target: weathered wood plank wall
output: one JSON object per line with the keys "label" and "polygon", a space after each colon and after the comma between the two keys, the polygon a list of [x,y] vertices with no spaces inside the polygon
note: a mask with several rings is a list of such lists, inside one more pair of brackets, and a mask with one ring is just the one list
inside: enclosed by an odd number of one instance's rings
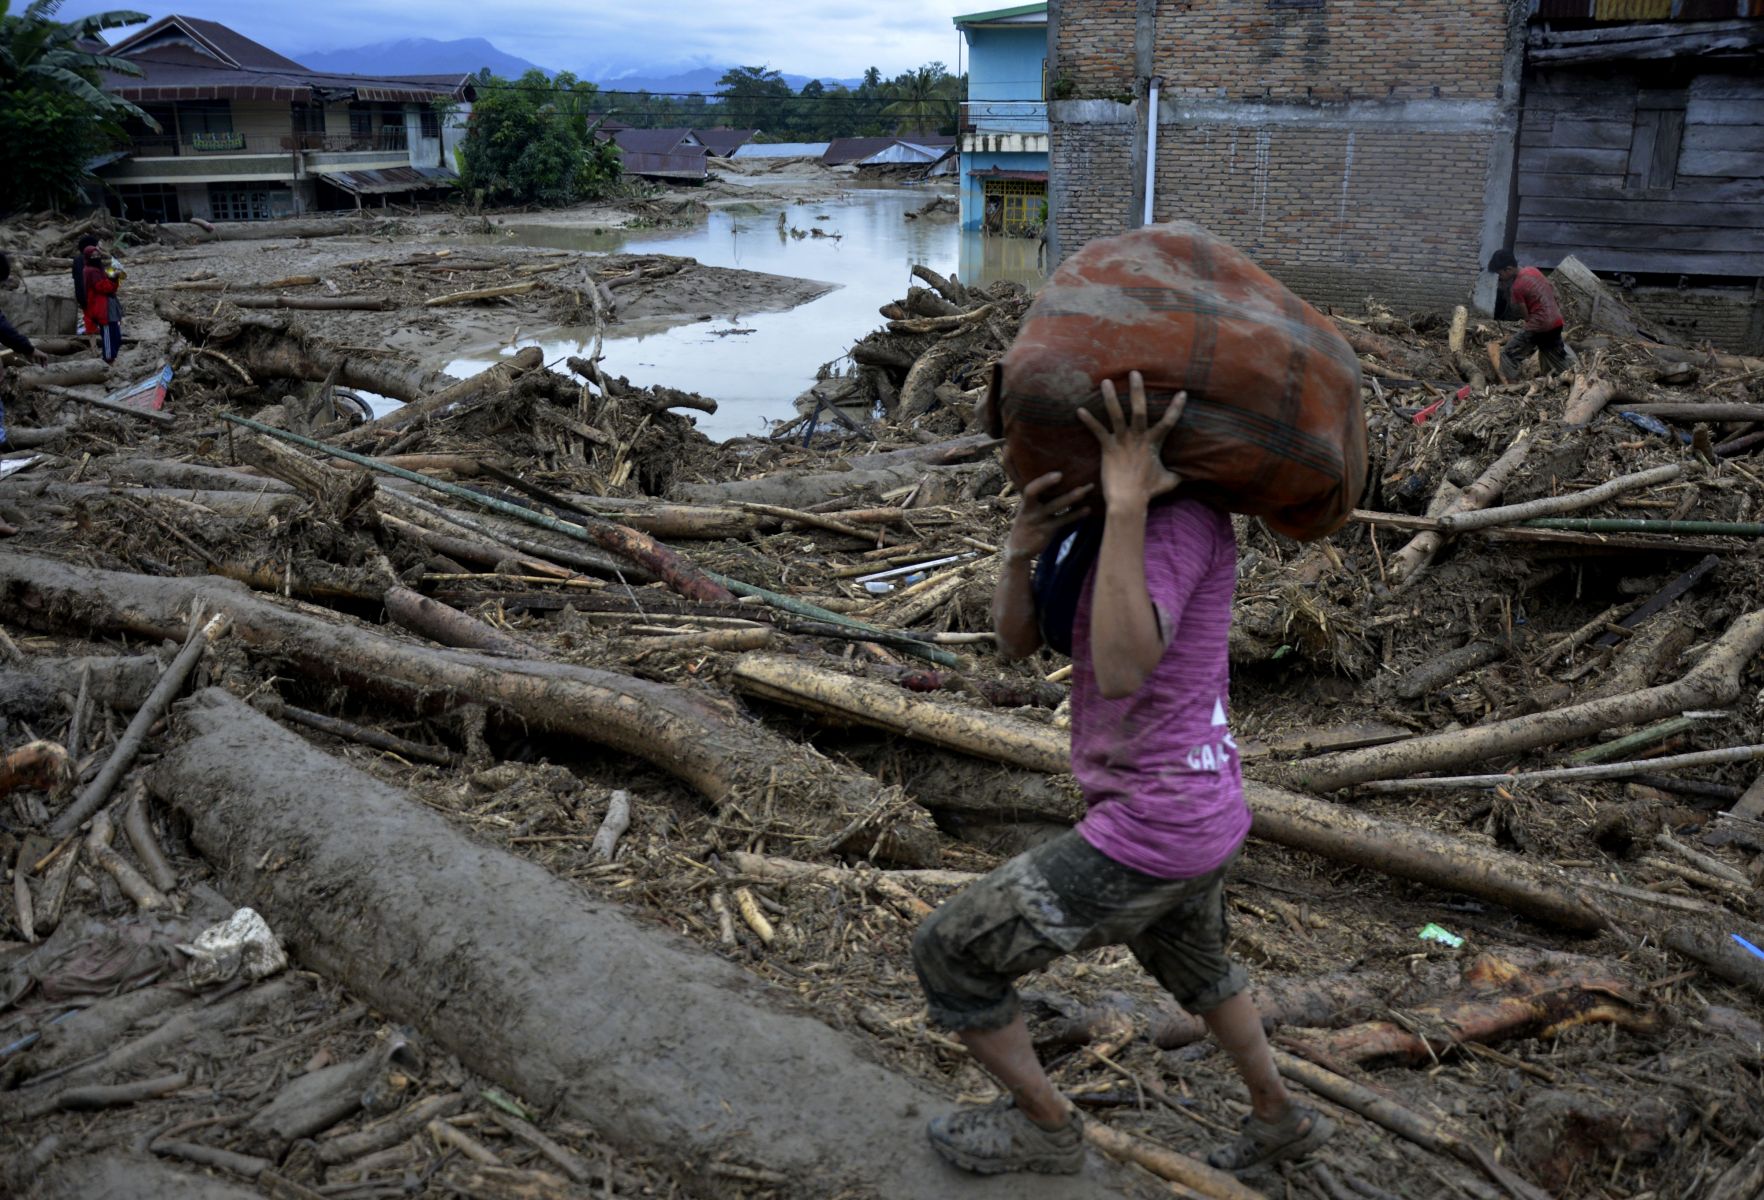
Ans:
{"label": "weathered wood plank wall", "polygon": [[1534,67],[1528,74],[1517,166],[1518,215],[1515,247],[1522,260],[1550,267],[1572,253],[1595,270],[1742,277],[1764,277],[1764,73],[1755,60],[1726,64],[1710,61],[1703,72],[1684,62]]}

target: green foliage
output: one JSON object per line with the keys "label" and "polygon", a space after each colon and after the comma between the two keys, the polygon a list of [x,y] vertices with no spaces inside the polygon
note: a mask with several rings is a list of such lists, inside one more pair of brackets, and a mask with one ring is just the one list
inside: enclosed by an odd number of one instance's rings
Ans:
{"label": "green foliage", "polygon": [[601,91],[598,98],[606,114],[641,129],[728,127],[757,130],[760,142],[823,141],[838,137],[881,135],[919,130],[953,132],[957,106],[966,93],[966,76],[950,76],[942,63],[931,63],[888,81],[876,67],[868,68],[856,89],[812,79],[794,94],[777,71],[761,65],[731,68],[719,81],[716,97],[655,95],[645,92]]}
{"label": "green foliage", "polygon": [[119,119],[133,116],[157,130],[157,124],[134,105],[104,93],[99,86],[103,70],[134,76],[142,72],[131,62],[81,48],[81,41],[98,38],[101,32],[147,21],[146,14],[122,10],[99,13],[66,23],[54,20],[62,0],[35,0],[18,15],[12,15],[10,0],[0,0],[0,164],[0,211],[23,207],[51,207],[73,201],[90,177],[83,165],[120,139]]}
{"label": "green foliage", "polygon": [[603,196],[620,177],[617,148],[595,140],[597,87],[564,72],[549,81],[541,71],[529,71],[512,85],[484,71],[477,79],[477,97],[460,154],[463,183],[468,190],[491,204],[567,205]]}
{"label": "green foliage", "polygon": [[729,70],[719,81],[719,94],[722,98],[721,117],[730,127],[741,129],[763,128],[766,121],[778,124],[778,119],[791,105],[778,102],[791,99],[793,94],[788,84],[783,81],[779,72],[762,66],[737,66]]}
{"label": "green foliage", "polygon": [[947,126],[953,129],[957,104],[965,91],[965,80],[949,75],[943,63],[934,62],[899,76],[883,90],[889,101],[881,115],[897,120],[896,132],[939,132]]}

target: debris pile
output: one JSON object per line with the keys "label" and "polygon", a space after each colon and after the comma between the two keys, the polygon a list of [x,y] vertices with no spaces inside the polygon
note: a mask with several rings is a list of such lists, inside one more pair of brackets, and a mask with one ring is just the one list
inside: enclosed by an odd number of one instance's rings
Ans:
{"label": "debris pile", "polygon": [[[972,407],[1029,302],[1018,287],[973,290],[929,272],[775,437],[711,444],[683,416],[707,400],[606,377],[591,336],[698,268],[674,260],[409,251],[352,245],[283,289],[201,288],[182,263],[144,287],[165,328],[129,362],[175,368],[164,409],[94,406],[127,379],[85,383],[86,361],[6,376],[8,428],[59,431],[1,461],[0,516],[20,530],[0,556],[1,853],[12,874],[0,943],[0,1144],[45,1196],[96,1192],[94,1171],[197,1171],[283,1195],[712,1195],[943,1194],[918,1122],[947,1099],[992,1088],[951,1039],[926,1025],[907,950],[918,922],[948,894],[1081,811],[1066,765],[1064,661],[997,659],[987,605],[1015,501]],[[1492,385],[1479,344],[1499,335],[1463,316],[1338,315],[1364,364],[1375,467],[1362,512],[1331,539],[1299,546],[1242,521],[1234,709],[1256,828],[1230,899],[1235,952],[1251,966],[1288,1078],[1336,1110],[1343,1131],[1314,1162],[1243,1184],[1201,1164],[1246,1106],[1228,1065],[1122,950],[1080,955],[1025,983],[1033,1030],[1060,1083],[1091,1116],[1098,1186],[1137,1195],[1157,1176],[1201,1195],[1750,1196],[1764,1168],[1764,943],[1756,909],[1764,839],[1756,662],[1764,637],[1759,555],[1764,366],[1649,338],[1609,295],[1569,329],[1580,375]],[[534,325],[561,303],[591,332],[568,376],[523,350],[464,380],[364,338],[363,312],[414,314],[445,287]],[[258,913],[301,970],[193,984],[184,946],[244,907]],[[385,310],[239,304],[260,295],[382,298]],[[408,402],[365,422],[346,391]]]}

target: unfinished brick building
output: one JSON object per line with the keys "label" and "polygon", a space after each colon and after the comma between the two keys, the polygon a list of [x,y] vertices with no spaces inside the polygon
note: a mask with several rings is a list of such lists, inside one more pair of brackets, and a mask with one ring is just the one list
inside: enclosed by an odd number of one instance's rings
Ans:
{"label": "unfinished brick building", "polygon": [[1764,339],[1756,301],[1764,258],[1764,5],[1752,0],[1173,0],[1052,0],[1049,11],[1051,257],[1056,261],[1084,241],[1153,220],[1192,218],[1235,243],[1313,301],[1356,306],[1369,294],[1415,308],[1494,298],[1481,264],[1503,244],[1548,267],[1572,252],[1595,269],[1638,276],[1643,300],[1699,323],[1698,331],[1737,346]]}

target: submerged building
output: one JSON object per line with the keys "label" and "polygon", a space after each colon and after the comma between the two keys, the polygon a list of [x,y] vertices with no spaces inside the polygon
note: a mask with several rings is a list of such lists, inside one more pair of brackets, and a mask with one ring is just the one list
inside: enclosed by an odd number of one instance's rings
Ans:
{"label": "submerged building", "polygon": [[1048,3],[1033,3],[954,17],[968,48],[968,98],[960,113],[960,153],[961,221],[963,229],[1018,236],[1039,236],[1048,219],[1049,130],[1047,108]]}
{"label": "submerged building", "polygon": [[472,76],[361,76],[318,73],[216,22],[168,15],[106,51],[139,67],[141,75],[106,74],[103,89],[138,106],[157,121],[159,130],[131,121],[128,143],[96,169],[111,207],[133,220],[176,221],[194,217],[220,221],[258,220],[361,204],[361,198],[448,188],[458,181],[454,152],[462,142],[473,96]]}

